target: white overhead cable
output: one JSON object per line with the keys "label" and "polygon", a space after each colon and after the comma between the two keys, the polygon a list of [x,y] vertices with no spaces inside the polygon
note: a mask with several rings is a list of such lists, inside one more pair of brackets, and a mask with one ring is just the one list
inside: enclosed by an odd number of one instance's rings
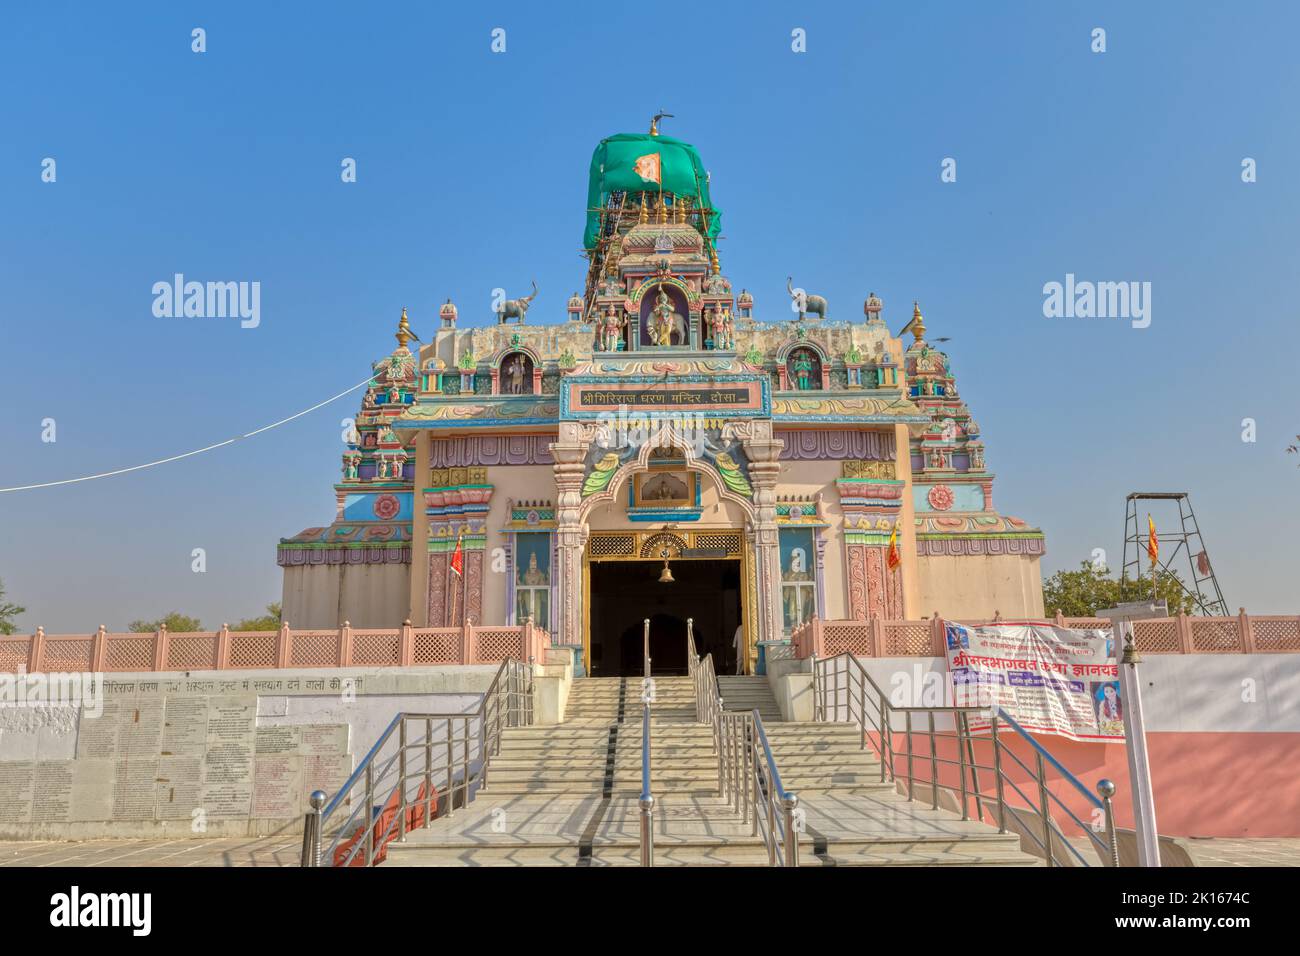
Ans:
{"label": "white overhead cable", "polygon": [[165,458],[124,468],[91,475],[40,483],[0,488],[0,493],[30,490],[82,482],[119,475],[145,469],[191,457],[249,438],[294,420],[373,383],[373,378],[369,378],[326,399],[281,420],[256,429],[238,436],[203,447]]}

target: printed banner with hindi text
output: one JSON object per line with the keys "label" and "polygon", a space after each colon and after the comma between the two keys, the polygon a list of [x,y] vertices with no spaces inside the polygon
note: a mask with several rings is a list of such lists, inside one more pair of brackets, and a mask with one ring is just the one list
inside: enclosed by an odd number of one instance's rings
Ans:
{"label": "printed banner with hindi text", "polygon": [[[1114,645],[1110,630],[1074,630],[1043,623],[1009,623],[972,627],[945,621],[945,642],[948,666],[952,677],[955,703],[959,706],[1001,707],[1027,731],[1060,735],[1076,741],[1123,741],[1123,715]],[[988,729],[989,718],[970,718],[971,730]]]}

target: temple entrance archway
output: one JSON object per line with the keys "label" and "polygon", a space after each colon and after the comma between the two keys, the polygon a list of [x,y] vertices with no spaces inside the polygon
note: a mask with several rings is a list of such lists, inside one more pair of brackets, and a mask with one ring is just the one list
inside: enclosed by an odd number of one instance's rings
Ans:
{"label": "temple entrance archway", "polygon": [[649,618],[653,676],[687,674],[686,640],[687,618],[693,619],[696,646],[701,656],[712,653],[717,673],[735,673],[736,652],[733,643],[736,628],[742,624],[742,561],[735,559],[678,559],[670,562],[673,583],[661,583],[662,560],[645,559],[592,562],[589,568],[590,619],[588,641],[589,671],[592,676],[638,676],[642,675],[644,619]]}

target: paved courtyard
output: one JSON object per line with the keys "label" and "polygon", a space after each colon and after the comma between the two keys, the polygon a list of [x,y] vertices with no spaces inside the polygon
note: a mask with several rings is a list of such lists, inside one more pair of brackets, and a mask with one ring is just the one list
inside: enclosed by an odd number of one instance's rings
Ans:
{"label": "paved courtyard", "polygon": [[[298,865],[301,843],[298,837],[277,836],[256,838],[146,840],[28,841],[0,842],[0,867],[68,867],[123,866],[138,867],[277,867]],[[1197,854],[1209,865],[1243,867],[1268,866],[1300,866],[1300,838],[1223,839],[1211,838],[1193,840]]]}

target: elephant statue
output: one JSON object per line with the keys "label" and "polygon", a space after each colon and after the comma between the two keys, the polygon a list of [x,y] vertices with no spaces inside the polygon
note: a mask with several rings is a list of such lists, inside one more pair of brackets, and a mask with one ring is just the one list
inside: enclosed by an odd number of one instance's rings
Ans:
{"label": "elephant statue", "polygon": [[532,283],[533,290],[531,294],[520,298],[507,300],[503,302],[499,312],[499,323],[504,324],[511,318],[516,318],[519,324],[524,324],[527,311],[538,291],[535,279]]}
{"label": "elephant statue", "polygon": [[815,314],[820,319],[825,319],[827,310],[827,303],[825,298],[819,295],[803,294],[803,300],[800,304],[800,295],[792,286],[792,277],[788,277],[787,287],[796,308],[799,313],[798,317],[801,322],[806,314]]}

